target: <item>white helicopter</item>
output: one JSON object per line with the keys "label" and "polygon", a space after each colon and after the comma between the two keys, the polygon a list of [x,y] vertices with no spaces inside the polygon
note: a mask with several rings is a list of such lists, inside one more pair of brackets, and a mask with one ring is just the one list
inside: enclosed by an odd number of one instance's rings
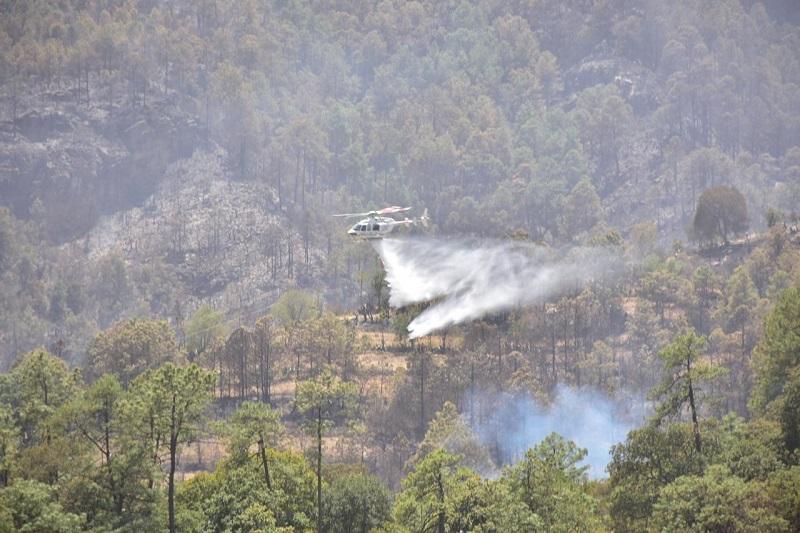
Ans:
{"label": "white helicopter", "polygon": [[383,215],[387,215],[406,212],[412,209],[411,207],[390,206],[379,210],[360,213],[335,214],[334,217],[367,217],[352,226],[348,232],[351,237],[356,237],[364,239],[378,239],[387,236],[396,226],[407,226],[421,224],[426,227],[429,219],[426,208],[421,217],[410,219],[406,217],[402,220],[398,220]]}

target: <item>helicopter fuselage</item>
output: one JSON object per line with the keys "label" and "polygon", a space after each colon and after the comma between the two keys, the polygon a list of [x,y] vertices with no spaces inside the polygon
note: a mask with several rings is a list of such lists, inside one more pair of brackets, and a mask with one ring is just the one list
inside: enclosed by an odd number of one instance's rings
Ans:
{"label": "helicopter fuselage", "polygon": [[405,225],[411,222],[410,220],[399,221],[388,217],[375,216],[363,219],[352,226],[348,233],[352,237],[367,239],[377,239],[387,236],[397,225]]}

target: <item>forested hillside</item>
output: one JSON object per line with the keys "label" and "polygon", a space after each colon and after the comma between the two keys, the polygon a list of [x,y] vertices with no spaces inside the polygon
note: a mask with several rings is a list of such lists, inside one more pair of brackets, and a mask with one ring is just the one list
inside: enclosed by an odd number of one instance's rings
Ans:
{"label": "forested hillside", "polygon": [[[800,232],[800,9],[793,1],[683,0],[276,2],[201,0],[0,0],[0,372],[0,531],[688,531],[794,531],[800,529]],[[552,297],[412,339],[407,326],[428,304],[391,308],[385,268],[371,245],[347,236],[348,224],[330,215],[378,208],[403,204],[430,215],[430,226],[397,230],[398,237],[518,243],[545,250],[585,249],[620,259],[622,271],[571,285]],[[603,443],[622,428],[607,462]],[[587,431],[564,435],[576,423]]]}

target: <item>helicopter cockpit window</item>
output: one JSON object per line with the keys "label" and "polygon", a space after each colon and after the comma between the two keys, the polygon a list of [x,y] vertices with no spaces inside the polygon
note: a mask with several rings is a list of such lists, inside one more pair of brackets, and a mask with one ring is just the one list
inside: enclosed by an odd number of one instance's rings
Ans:
{"label": "helicopter cockpit window", "polygon": [[366,226],[364,225],[359,225],[357,229],[357,231],[364,231],[366,230]]}

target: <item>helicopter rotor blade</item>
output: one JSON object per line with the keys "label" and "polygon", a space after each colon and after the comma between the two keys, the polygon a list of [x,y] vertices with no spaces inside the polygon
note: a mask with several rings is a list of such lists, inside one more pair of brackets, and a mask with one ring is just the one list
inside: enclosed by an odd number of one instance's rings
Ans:
{"label": "helicopter rotor blade", "polygon": [[373,217],[375,216],[392,214],[404,212],[411,210],[411,207],[390,206],[379,210],[372,211],[360,213],[355,213],[335,214],[331,216],[338,217],[367,217],[365,216]]}
{"label": "helicopter rotor blade", "polygon": [[362,217],[370,215],[373,212],[365,212],[363,213],[355,213],[337,214],[331,215],[334,217],[351,217],[349,218],[358,217]]}
{"label": "helicopter rotor blade", "polygon": [[412,208],[410,207],[390,206],[377,211],[378,214],[391,214],[404,212],[408,211]]}

